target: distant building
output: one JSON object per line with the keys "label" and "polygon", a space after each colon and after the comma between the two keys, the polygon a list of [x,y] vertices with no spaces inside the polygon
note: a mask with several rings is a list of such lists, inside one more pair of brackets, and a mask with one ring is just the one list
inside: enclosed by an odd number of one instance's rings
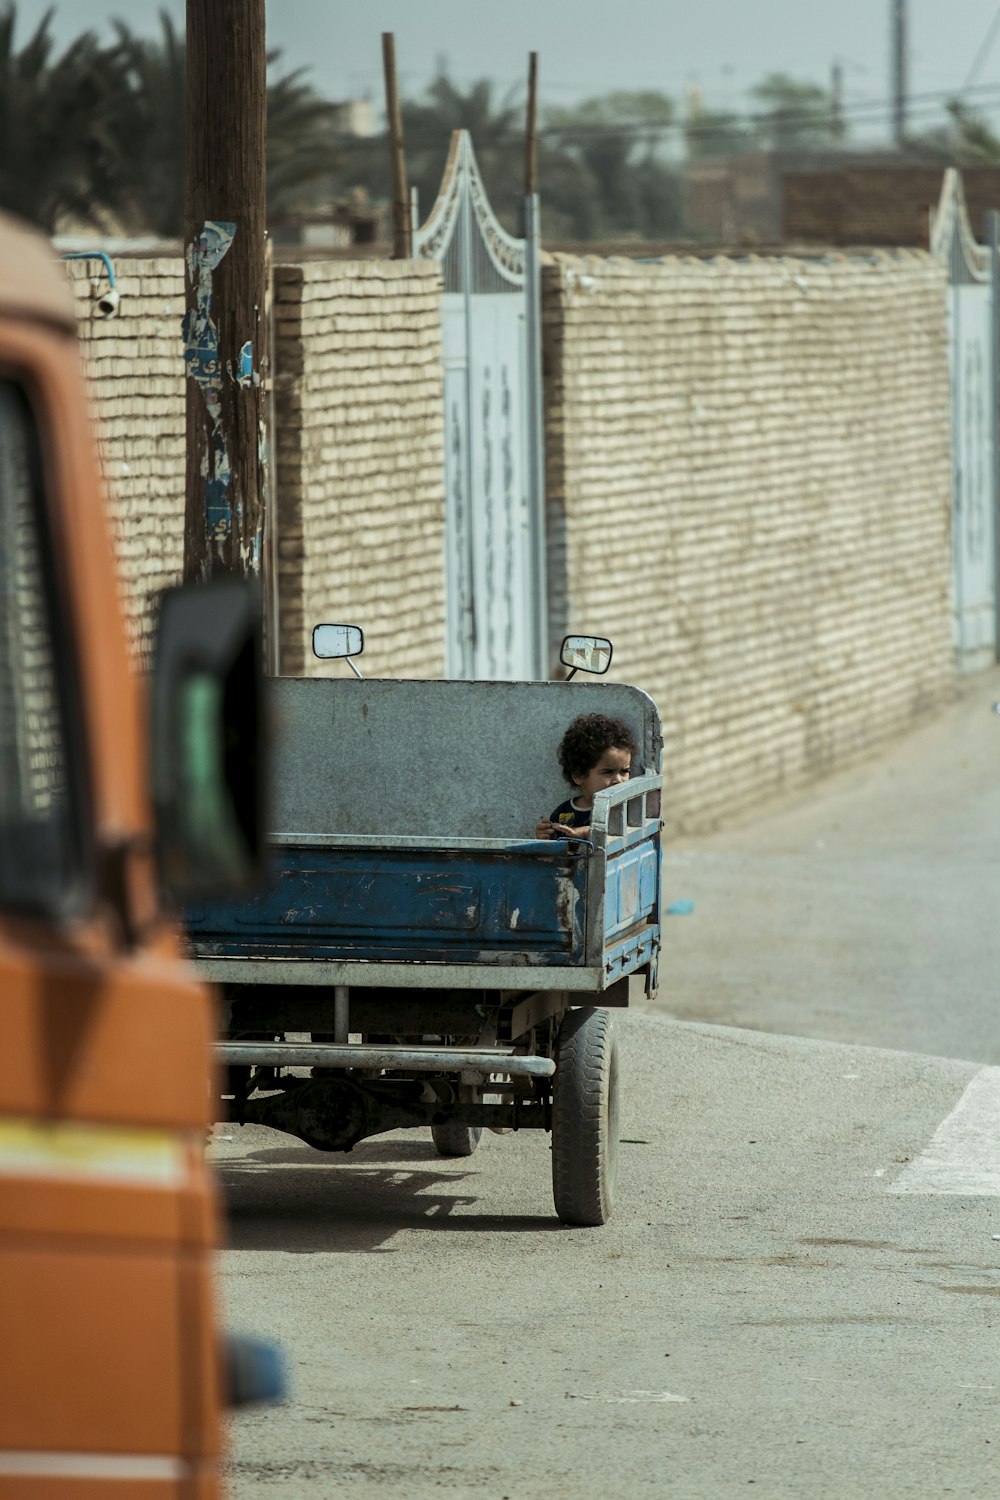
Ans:
{"label": "distant building", "polygon": [[784,156],[768,150],[714,158],[700,158],[689,162],[686,171],[686,229],[694,237],[727,242],[776,241],[780,236],[781,210],[781,168]]}
{"label": "distant building", "polygon": [[339,129],[343,134],[359,138],[368,138],[374,136],[377,130],[374,107],[371,98],[360,98],[340,102],[336,106],[338,114],[337,122]]}
{"label": "distant building", "polygon": [[[835,153],[827,152],[754,152],[690,161],[686,173],[686,223],[689,234],[699,239],[730,244],[774,244],[780,242],[885,245],[927,245],[930,211],[937,204],[947,163],[912,162],[893,153]],[[1000,165],[961,168],[970,218],[978,239],[985,238],[983,216],[988,209],[1000,207]]]}
{"label": "distant building", "polygon": [[289,215],[268,225],[276,248],[297,248],[315,252],[343,250],[359,245],[371,246],[389,237],[388,211],[384,206],[373,204],[363,189],[354,189],[345,202],[336,202],[305,212]]}
{"label": "distant building", "polygon": [[[927,246],[931,211],[938,203],[946,164],[911,164],[899,163],[845,167],[827,172],[791,171],[782,175],[782,235],[786,239],[839,245],[854,244]],[[961,173],[967,209],[974,234],[981,243],[986,242],[985,213],[1000,208],[1000,166],[962,166]]]}

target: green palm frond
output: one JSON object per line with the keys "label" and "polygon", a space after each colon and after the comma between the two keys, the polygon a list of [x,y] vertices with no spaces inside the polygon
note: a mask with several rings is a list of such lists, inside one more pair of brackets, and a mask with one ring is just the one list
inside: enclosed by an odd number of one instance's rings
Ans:
{"label": "green palm frond", "polygon": [[46,11],[29,40],[19,50],[16,44],[17,10],[12,0],[0,10],[0,206],[29,219],[51,231],[68,214],[87,222],[100,222],[99,189],[109,165],[112,144],[105,128],[108,100],[115,86],[105,67],[102,50],[93,31],[84,32],[58,57],[50,31],[53,10]]}

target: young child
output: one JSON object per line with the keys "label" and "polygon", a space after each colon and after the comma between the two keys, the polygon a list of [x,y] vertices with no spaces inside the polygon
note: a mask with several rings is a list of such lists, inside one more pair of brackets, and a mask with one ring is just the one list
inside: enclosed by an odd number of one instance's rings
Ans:
{"label": "young child", "polygon": [[594,793],[629,780],[631,762],[638,748],[634,735],[625,723],[598,713],[579,715],[568,727],[559,746],[558,759],[565,778],[576,790],[575,794],[556,808],[549,818],[542,818],[536,826],[535,837],[542,839],[565,838],[571,830],[582,838],[589,837]]}

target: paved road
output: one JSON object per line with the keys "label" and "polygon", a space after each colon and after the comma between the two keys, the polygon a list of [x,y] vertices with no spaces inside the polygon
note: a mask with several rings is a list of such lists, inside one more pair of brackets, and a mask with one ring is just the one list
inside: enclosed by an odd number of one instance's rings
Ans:
{"label": "paved road", "polygon": [[750,1492],[777,1500],[958,1495],[990,1499],[1000,1492],[996,1302],[1000,1294],[1000,1176],[987,1197],[892,1191],[976,1076],[1000,1099],[996,1073],[964,1063],[629,1015],[621,1022],[627,1074],[621,1197],[614,1220],[602,1230],[564,1229],[551,1217],[547,1140],[536,1134],[487,1139],[471,1161],[442,1163],[419,1133],[368,1142],[348,1157],[327,1157],[262,1129],[216,1145],[229,1204],[231,1249],[224,1255],[222,1280],[231,1323],[278,1337],[287,1351],[293,1396],[287,1408],[243,1414],[235,1420],[231,1493],[239,1500],[264,1491],[288,1497],[397,1496],[412,1500],[444,1493],[486,1500],[628,1500],[635,1496],[720,1500]]}
{"label": "paved road", "polygon": [[[669,919],[670,960],[659,1013],[621,1016],[626,1080],[620,1205],[604,1230],[565,1229],[552,1218],[547,1140],[538,1134],[486,1138],[473,1160],[442,1163],[425,1134],[393,1135],[329,1158],[272,1132],[221,1127],[216,1147],[230,1220],[220,1281],[232,1324],[277,1337],[286,1348],[293,1396],[285,1407],[234,1418],[230,1493],[238,1500],[264,1493],[300,1500],[344,1494],[412,1500],[443,1494],[489,1500],[723,1500],[752,1493],[773,1500],[850,1500],[1000,1495],[997,1334],[1000,1258],[1000,1069],[979,1066],[996,1060],[992,899],[1000,810],[992,757],[1000,768],[1000,722],[987,713],[1000,677],[969,684],[954,709],[881,760],[730,834],[683,846],[669,856],[673,895],[695,900],[694,915]],[[673,1019],[666,1011],[759,1027],[759,1031]]]}
{"label": "paved road", "polygon": [[681,1018],[716,1021],[775,1032],[899,1048],[993,1063],[1000,1060],[1000,720],[990,709],[1000,697],[1000,671],[965,680],[959,702],[877,759],[735,830],[677,845],[666,858],[669,897],[695,901],[693,915],[669,918],[659,1010]]}

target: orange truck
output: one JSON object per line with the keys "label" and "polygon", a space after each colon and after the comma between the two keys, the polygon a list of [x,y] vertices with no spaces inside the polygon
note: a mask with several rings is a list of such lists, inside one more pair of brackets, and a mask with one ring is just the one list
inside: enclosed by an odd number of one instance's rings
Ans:
{"label": "orange truck", "polygon": [[213,1256],[217,1233],[215,1192],[203,1152],[212,1112],[208,1070],[214,1023],[212,995],[181,960],[171,903],[200,890],[238,888],[258,864],[261,777],[257,754],[258,610],[245,586],[232,581],[170,592],[161,614],[151,694],[130,669],[66,278],[47,243],[6,218],[0,221],[0,1004],[4,1038],[0,1088],[0,1500],[206,1500],[219,1494],[220,1413],[229,1393],[213,1312]]}

